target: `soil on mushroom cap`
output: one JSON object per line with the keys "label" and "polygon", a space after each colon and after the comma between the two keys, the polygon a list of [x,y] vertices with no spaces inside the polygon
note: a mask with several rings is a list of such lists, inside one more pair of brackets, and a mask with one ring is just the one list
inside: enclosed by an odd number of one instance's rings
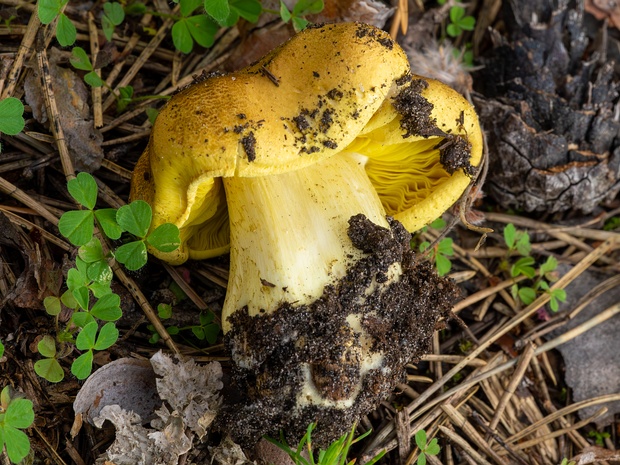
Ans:
{"label": "soil on mushroom cap", "polygon": [[[469,176],[474,175],[478,169],[471,164],[471,145],[467,139],[457,134],[449,134],[438,128],[436,119],[431,116],[433,105],[421,94],[429,85],[424,79],[413,79],[407,75],[398,80],[399,85],[403,85],[409,80],[409,85],[405,86],[393,99],[393,106],[402,116],[400,124],[404,131],[403,138],[407,138],[411,136],[434,137],[442,137],[443,139],[436,147],[440,152],[440,163],[450,175],[461,168]],[[463,114],[461,114],[461,119],[456,121],[462,126],[464,125]]]}
{"label": "soil on mushroom cap", "polygon": [[[404,366],[428,351],[431,338],[441,319],[446,317],[460,291],[451,280],[437,276],[430,264],[413,253],[409,244],[411,237],[401,224],[389,218],[391,230],[377,226],[360,214],[350,219],[349,235],[354,245],[369,254],[352,267],[346,276],[336,284],[325,288],[322,297],[310,305],[296,306],[286,302],[270,314],[250,317],[244,307],[232,315],[232,330],[227,336],[227,344],[236,360],[244,360],[243,367],[238,362],[233,369],[233,378],[238,392],[229,393],[227,405],[219,418],[219,427],[248,447],[266,434],[277,435],[281,428],[292,441],[300,439],[311,422],[319,423],[312,440],[324,445],[343,434],[360,416],[372,410],[382,400],[388,397],[396,383],[404,380]],[[312,366],[312,380],[324,399],[342,400],[357,392],[357,396],[350,407],[322,406],[315,403],[297,405],[299,392],[304,382],[304,366]],[[359,319],[362,328],[371,339],[370,353],[383,355],[383,363],[361,375],[359,368],[360,346],[359,334],[351,330],[346,319],[352,315]],[[389,268],[396,262],[401,263],[403,273],[399,281],[388,283]],[[387,287],[375,286],[370,295],[366,295],[373,282],[386,283]]]}

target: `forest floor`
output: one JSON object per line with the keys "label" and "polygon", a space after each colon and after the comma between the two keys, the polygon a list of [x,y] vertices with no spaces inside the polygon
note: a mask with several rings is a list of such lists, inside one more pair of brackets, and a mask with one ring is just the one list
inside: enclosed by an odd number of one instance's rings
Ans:
{"label": "forest floor", "polygon": [[[350,453],[364,463],[383,449],[389,452],[384,461],[406,465],[426,460],[431,463],[559,464],[620,462],[620,381],[619,304],[620,206],[617,171],[609,191],[616,191],[585,214],[575,208],[532,212],[504,205],[492,196],[477,195],[468,218],[491,232],[482,233],[459,224],[448,230],[452,215],[413,236],[416,245],[437,240],[429,255],[441,270],[457,282],[465,297],[454,306],[455,318],[433,337],[432,352],[407,368],[407,378],[391,397],[359,422],[358,434],[373,429]],[[187,54],[176,50],[170,29],[188,15],[157,0],[119,21],[115,7],[103,10],[101,2],[38,2],[57,10],[50,25],[41,24],[34,2],[0,0],[0,98],[14,97],[25,103],[25,129],[14,136],[2,134],[0,160],[0,331],[0,389],[10,385],[14,397],[23,396],[33,402],[35,422],[26,429],[32,449],[26,463],[91,464],[113,441],[115,429],[76,424],[73,402],[83,384],[70,369],[83,350],[76,349],[68,324],[72,311],[63,302],[44,299],[63,295],[67,270],[75,264],[76,248],[57,231],[60,215],[77,207],[66,187],[67,165],[92,173],[98,186],[98,208],[119,208],[127,203],[132,170],[149,139],[152,118],[168,97],[206,73],[236,70],[251,63],[294,33],[276,14],[264,13],[256,26],[241,19],[236,26],[216,31],[212,48],[201,48],[202,36],[177,37],[176,48],[197,41]],[[228,260],[224,257],[173,267],[151,258],[146,268],[133,272],[115,265],[111,289],[120,296],[121,319],[115,323],[120,333],[112,346],[93,352],[93,370],[125,357],[146,361],[161,349],[191,358],[200,364],[217,360],[226,369],[230,365],[218,324],[228,279]],[[381,4],[344,0],[330,3],[311,21],[374,21],[393,34],[408,52],[422,36],[440,45],[449,40],[463,54],[447,59],[429,57],[429,67],[442,60],[456,85],[476,100],[476,74],[469,73],[492,41],[488,28],[503,34],[502,1],[441,2],[409,2],[397,2],[395,18]],[[183,463],[203,463],[211,453],[203,442],[183,457]],[[421,459],[420,429],[439,441],[440,451],[428,450]],[[72,35],[67,21],[76,27],[76,43],[84,53],[59,45],[57,36]],[[609,13],[606,25],[613,37],[615,16]],[[490,163],[486,180],[500,176]],[[92,88],[83,83],[100,79],[106,84]],[[45,380],[36,361],[53,360],[44,366]],[[6,451],[0,461],[8,464]],[[616,70],[612,82],[620,81]]]}

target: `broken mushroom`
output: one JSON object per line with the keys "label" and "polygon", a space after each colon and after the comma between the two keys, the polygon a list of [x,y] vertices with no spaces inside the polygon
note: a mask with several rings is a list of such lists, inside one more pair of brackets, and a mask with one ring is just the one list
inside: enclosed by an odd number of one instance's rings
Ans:
{"label": "broken mushroom", "polygon": [[178,93],[162,110],[155,123],[148,146],[133,172],[132,197],[149,201],[154,211],[154,227],[165,222],[175,223],[181,230],[182,245],[178,252],[156,255],[171,263],[214,256],[230,251],[230,277],[222,317],[223,327],[234,364],[233,377],[242,397],[220,416],[220,425],[231,424],[231,434],[246,444],[283,427],[291,436],[302,436],[309,422],[318,421],[315,440],[329,440],[342,434],[361,415],[376,406],[403,376],[405,364],[424,353],[440,319],[446,315],[458,293],[452,282],[436,275],[429,264],[412,253],[409,234],[438,217],[460,197],[481,159],[482,137],[475,111],[459,94],[441,83],[411,75],[406,56],[385,32],[364,24],[344,23],[309,28],[246,69],[231,74],[210,77]]}

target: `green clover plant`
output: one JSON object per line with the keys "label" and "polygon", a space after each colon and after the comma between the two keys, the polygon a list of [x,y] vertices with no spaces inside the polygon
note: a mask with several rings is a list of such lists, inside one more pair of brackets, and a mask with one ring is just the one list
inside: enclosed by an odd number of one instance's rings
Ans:
{"label": "green clover plant", "polygon": [[[147,245],[164,252],[176,250],[180,244],[179,229],[173,224],[163,224],[149,232],[152,219],[151,207],[145,201],[136,201],[117,209],[95,209],[98,195],[98,187],[93,177],[86,173],[81,173],[67,183],[68,192],[84,209],[65,212],[58,222],[59,232],[78,248],[74,267],[68,270],[66,282],[67,290],[60,296],[47,296],[43,303],[47,313],[56,318],[56,326],[63,305],[73,311],[68,327],[63,330],[58,330],[56,340],[46,335],[38,344],[39,353],[44,357],[35,364],[35,372],[50,382],[58,382],[64,378],[64,372],[58,361],[57,343],[63,348],[63,355],[66,343],[74,343],[78,350],[86,351],[73,362],[71,372],[80,379],[86,378],[92,369],[93,351],[107,349],[118,339],[118,331],[114,323],[122,316],[119,296],[111,289],[113,261],[121,263],[129,270],[136,270],[147,264]],[[122,241],[122,245],[112,251],[107,251],[99,238],[94,235],[95,223],[107,238]],[[106,322],[97,334],[99,322]]]}
{"label": "green clover plant", "polygon": [[121,3],[115,2],[103,3],[103,9],[104,13],[102,19],[102,28],[105,36],[108,41],[111,41],[114,31],[115,27],[121,25],[125,18],[125,12]]}
{"label": "green clover plant", "polygon": [[94,68],[88,55],[84,49],[80,47],[74,47],[72,50],[72,55],[69,62],[77,69],[87,71],[89,72],[84,77],[85,82],[92,87],[101,87],[105,83],[94,70]]}
{"label": "green clover plant", "polygon": [[44,358],[35,362],[34,369],[37,374],[48,381],[56,383],[61,381],[64,377],[64,372],[57,358],[56,341],[51,335],[45,335],[39,342],[37,346],[38,351]]}
{"label": "green clover plant", "polygon": [[[438,273],[441,277],[451,272],[452,264],[449,258],[454,255],[453,244],[453,239],[449,237],[446,237],[442,239],[429,250],[429,259],[434,262]],[[446,222],[442,218],[438,218],[429,225],[430,228],[435,229],[442,229],[446,227]],[[419,246],[420,252],[424,252],[430,247],[431,243],[428,241],[423,241]],[[426,231],[426,227],[421,231]]]}
{"label": "green clover plant", "polygon": [[98,331],[98,325],[94,320],[86,325],[78,335],[75,342],[77,349],[84,351],[73,363],[71,369],[72,373],[79,379],[85,379],[90,375],[94,356],[93,350],[104,350],[112,346],[117,340],[119,336],[119,332],[115,325],[111,322],[107,323]]}
{"label": "green clover plant", "polygon": [[207,14],[217,22],[222,27],[230,27],[234,25],[242,18],[252,23],[256,23],[263,10],[260,0],[204,0],[204,8]]}
{"label": "green clover plant", "polygon": [[449,14],[450,22],[445,29],[448,35],[454,38],[458,37],[465,31],[473,31],[475,26],[476,21],[474,17],[466,14],[465,8],[459,5],[451,6]]}
{"label": "green clover plant", "polygon": [[9,135],[17,135],[23,130],[25,123],[23,116],[24,106],[19,99],[12,97],[7,97],[7,98],[0,100],[0,132]]}
{"label": "green clover plant", "polygon": [[33,404],[30,400],[14,396],[11,394],[9,386],[5,386],[0,393],[0,452],[4,447],[10,461],[15,464],[20,463],[28,454],[30,450],[30,442],[28,437],[22,430],[30,427],[34,420]]}
{"label": "green clover plant", "polygon": [[[524,231],[517,230],[513,224],[509,224],[503,229],[504,240],[507,247],[507,254],[500,265],[501,269],[508,270],[511,278],[524,276],[533,283],[529,286],[519,286],[516,282],[511,288],[512,297],[521,301],[524,305],[530,305],[540,294],[547,293],[550,299],[549,304],[552,311],[556,312],[559,308],[559,303],[566,301],[566,293],[564,289],[551,289],[549,283],[557,281],[556,271],[558,264],[557,259],[552,256],[547,257],[546,261],[536,268],[536,260],[530,256],[531,246],[529,235]],[[522,256],[513,263],[509,260],[515,251]]]}
{"label": "green clover plant", "polygon": [[415,441],[417,446],[420,450],[420,453],[417,459],[417,465],[426,465],[427,461],[427,456],[435,456],[441,451],[436,438],[433,438],[431,441],[427,443],[427,438],[425,430],[418,430],[415,435]]}
{"label": "green clover plant", "polygon": [[77,32],[76,28],[70,19],[62,12],[65,6],[68,4],[69,0],[39,0],[37,6],[37,13],[41,22],[46,25],[51,23],[57,18],[56,29],[56,38],[61,46],[70,46],[75,43],[77,36]]}
{"label": "green clover plant", "polygon": [[171,33],[175,48],[181,52],[187,54],[191,52],[194,46],[194,42],[205,48],[209,48],[213,45],[219,26],[212,18],[204,14],[194,14],[197,9],[202,6],[203,0],[180,0],[179,4],[180,8],[181,17],[176,20],[172,28]]}
{"label": "green clover plant", "polygon": [[[455,4],[450,7],[449,14],[449,22],[446,27],[442,31],[442,39],[445,39],[446,35],[455,39],[460,37],[464,31],[473,31],[477,20],[472,16],[466,15],[466,11],[459,0],[455,0]],[[468,67],[473,67],[474,63],[472,43],[468,42],[463,45],[462,50],[454,49],[453,52],[455,59],[460,60]],[[438,5],[445,5],[448,0],[438,0]]]}

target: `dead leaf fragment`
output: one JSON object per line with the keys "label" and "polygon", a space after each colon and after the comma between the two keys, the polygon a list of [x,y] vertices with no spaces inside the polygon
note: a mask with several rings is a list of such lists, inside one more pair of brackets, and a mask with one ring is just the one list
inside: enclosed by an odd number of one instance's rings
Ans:
{"label": "dead leaf fragment", "polygon": [[116,437],[114,442],[103,455],[98,458],[97,463],[103,463],[107,460],[117,465],[174,465],[178,463],[179,456],[185,454],[191,447],[191,441],[181,432],[180,436],[178,426],[167,427],[163,432],[156,432],[141,425],[142,421],[139,415],[127,411],[116,405],[107,405],[101,411],[99,417],[95,418],[94,422],[97,427],[101,428],[106,420],[110,421],[116,429]]}
{"label": "dead leaf fragment", "polygon": [[596,463],[604,461],[609,461],[611,462],[620,461],[620,451],[614,451],[595,446],[590,446],[583,449],[581,453],[571,459],[571,461],[575,461],[577,465],[584,465],[592,463]]}
{"label": "dead leaf fragment", "polygon": [[[70,69],[61,67],[56,64],[56,53],[51,53],[49,71],[53,93],[59,113],[57,117],[63,129],[68,149],[76,170],[80,171],[93,172],[99,168],[104,155],[102,147],[103,137],[100,131],[95,129],[91,117],[91,111],[88,103],[89,91],[81,78]],[[31,70],[27,75],[24,82],[25,100],[32,109],[33,117],[42,124],[49,122],[45,104],[44,91],[41,87],[40,78],[35,70]]]}
{"label": "dead leaf fragment", "polygon": [[[233,441],[229,435],[223,438],[218,446],[214,447],[208,447],[211,454],[211,464],[224,465],[247,465],[256,464],[256,462],[250,461],[245,454],[240,446]],[[267,463],[274,463],[272,462],[264,462]]]}
{"label": "dead leaf fragment", "polygon": [[163,377],[157,379],[157,389],[161,398],[167,401],[174,411],[170,413],[165,406],[156,412],[164,422],[168,421],[170,416],[180,415],[186,425],[200,438],[205,435],[208,427],[212,422],[221,403],[219,392],[223,386],[221,365],[217,362],[213,362],[207,365],[200,366],[190,359],[181,362],[175,363],[173,359],[160,351],[151,358],[151,363],[156,374]]}

